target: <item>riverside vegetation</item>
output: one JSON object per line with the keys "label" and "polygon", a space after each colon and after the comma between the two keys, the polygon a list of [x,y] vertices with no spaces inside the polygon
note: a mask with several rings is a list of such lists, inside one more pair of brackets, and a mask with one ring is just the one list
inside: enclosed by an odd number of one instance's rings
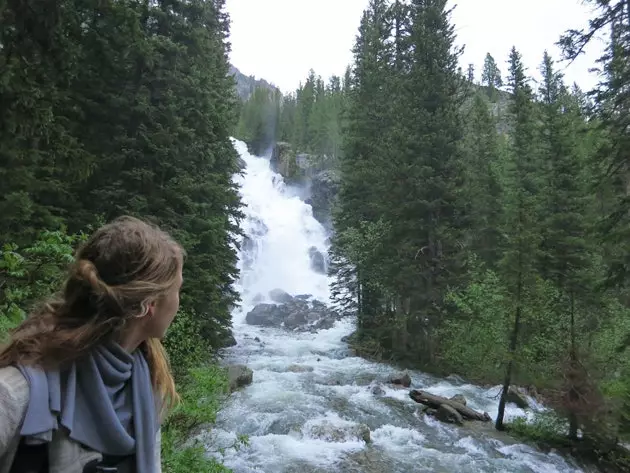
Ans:
{"label": "riverside vegetation", "polygon": [[223,0],[202,0],[141,2],[131,1],[62,0],[55,2],[0,2],[0,220],[0,339],[25,316],[32,304],[60,286],[60,280],[77,244],[95,227],[124,213],[155,221],[183,244],[187,252],[181,310],[165,341],[183,403],[163,425],[163,469],[168,473],[228,471],[222,465],[206,456],[203,448],[185,443],[192,428],[213,421],[226,387],[226,374],[211,357],[223,346],[231,344],[230,311],[239,298],[231,286],[237,275],[234,239],[238,233],[239,197],[231,176],[238,170],[236,154],[229,137],[237,117],[235,83],[228,73],[229,25]]}
{"label": "riverside vegetation", "polygon": [[[534,85],[517,48],[512,48],[503,74],[496,59],[487,54],[480,75],[472,64],[465,71],[458,67],[459,54],[446,0],[371,0],[363,15],[354,50],[354,62],[343,78],[333,77],[326,83],[313,72],[295,93],[284,96],[269,86],[257,88],[243,105],[236,133],[257,153],[276,146],[290,163],[280,168],[287,178],[300,171],[301,155],[310,154],[311,167],[322,161],[340,177],[333,213],[334,232],[331,255],[334,293],[340,309],[358,314],[358,330],[351,342],[360,354],[444,374],[456,373],[473,381],[504,386],[496,426],[620,471],[630,467],[628,452],[620,447],[630,436],[630,314],[628,289],[630,220],[628,196],[630,133],[630,0],[588,0],[594,14],[586,30],[570,30],[558,40],[566,62],[575,58],[594,37],[604,36],[607,48],[598,63],[600,83],[589,93],[565,82],[552,56],[542,50],[538,78]],[[527,386],[555,410],[530,424],[521,419],[506,425],[503,420],[506,395],[511,385]]]}

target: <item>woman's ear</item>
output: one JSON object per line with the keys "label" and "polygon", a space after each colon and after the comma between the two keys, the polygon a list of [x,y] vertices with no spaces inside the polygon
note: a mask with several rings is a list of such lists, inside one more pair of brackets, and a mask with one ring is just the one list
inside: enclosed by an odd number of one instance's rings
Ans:
{"label": "woman's ear", "polygon": [[137,318],[144,318],[145,316],[149,318],[153,317],[155,310],[156,305],[156,301],[154,300],[147,300],[142,302],[141,306],[141,310],[140,314],[138,314]]}

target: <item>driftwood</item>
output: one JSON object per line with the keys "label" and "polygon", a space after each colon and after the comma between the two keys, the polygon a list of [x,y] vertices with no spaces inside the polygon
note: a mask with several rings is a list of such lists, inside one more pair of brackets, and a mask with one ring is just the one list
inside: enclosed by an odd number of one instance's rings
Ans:
{"label": "driftwood", "polygon": [[470,420],[475,420],[487,422],[492,420],[488,413],[480,413],[466,406],[459,402],[425,392],[425,391],[413,390],[408,394],[414,401],[434,409],[439,410],[442,405],[448,406],[455,410],[464,418]]}

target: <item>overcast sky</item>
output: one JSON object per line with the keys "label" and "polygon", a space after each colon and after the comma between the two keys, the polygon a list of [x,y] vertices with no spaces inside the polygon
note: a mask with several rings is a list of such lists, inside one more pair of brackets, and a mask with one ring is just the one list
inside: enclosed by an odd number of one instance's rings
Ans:
{"label": "overcast sky", "polygon": [[[231,62],[244,73],[268,80],[286,92],[294,90],[307,75],[310,67],[325,78],[334,74],[341,75],[352,60],[351,49],[354,43],[362,12],[368,4],[368,0],[227,0],[227,7],[231,17]],[[581,0],[456,0],[451,4],[458,4],[452,16],[456,27],[458,44],[466,46],[461,61],[464,70],[468,63],[474,63],[479,76],[486,52],[493,54],[505,76],[509,51],[514,44],[522,53],[530,76],[538,78],[538,69],[545,48],[559,61],[559,51],[554,44],[565,29],[586,27],[590,12]],[[585,91],[597,83],[597,77],[588,71],[601,51],[601,43],[597,43],[588,50],[586,55],[568,67],[562,62],[567,82],[577,82]]]}

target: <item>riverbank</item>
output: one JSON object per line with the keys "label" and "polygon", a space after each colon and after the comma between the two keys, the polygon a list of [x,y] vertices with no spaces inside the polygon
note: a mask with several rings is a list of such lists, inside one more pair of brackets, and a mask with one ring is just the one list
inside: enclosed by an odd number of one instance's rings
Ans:
{"label": "riverbank", "polygon": [[[229,395],[231,391],[228,369],[215,364],[207,364],[199,368],[191,369],[185,379],[179,383],[178,389],[181,399],[179,404],[167,417],[162,427],[162,466],[164,473],[231,473],[230,469],[223,465],[217,458],[207,455],[212,451],[212,447],[195,439],[194,435],[201,429],[211,427],[216,422],[217,414]],[[232,449],[238,450],[242,445],[247,445],[246,437],[239,436],[230,446],[222,446],[223,450]]]}
{"label": "riverbank", "polygon": [[[574,460],[587,472],[610,473],[625,473],[630,471],[630,451],[618,444],[613,444],[601,439],[583,439],[571,440],[565,435],[566,423],[554,410],[543,413],[536,412],[531,419],[520,417],[506,423],[506,432],[515,439],[537,448],[546,453],[555,453]],[[384,351],[373,339],[359,339],[357,331],[344,338],[351,351],[357,356],[370,361],[389,364],[397,370],[419,370],[433,376],[447,378],[455,376],[462,380],[490,389],[500,383],[500,379],[467,379],[466,374],[444,369],[438,364],[425,365],[415,364],[407,360],[398,360]],[[536,401],[546,406],[545,391],[537,392],[534,387]]]}

